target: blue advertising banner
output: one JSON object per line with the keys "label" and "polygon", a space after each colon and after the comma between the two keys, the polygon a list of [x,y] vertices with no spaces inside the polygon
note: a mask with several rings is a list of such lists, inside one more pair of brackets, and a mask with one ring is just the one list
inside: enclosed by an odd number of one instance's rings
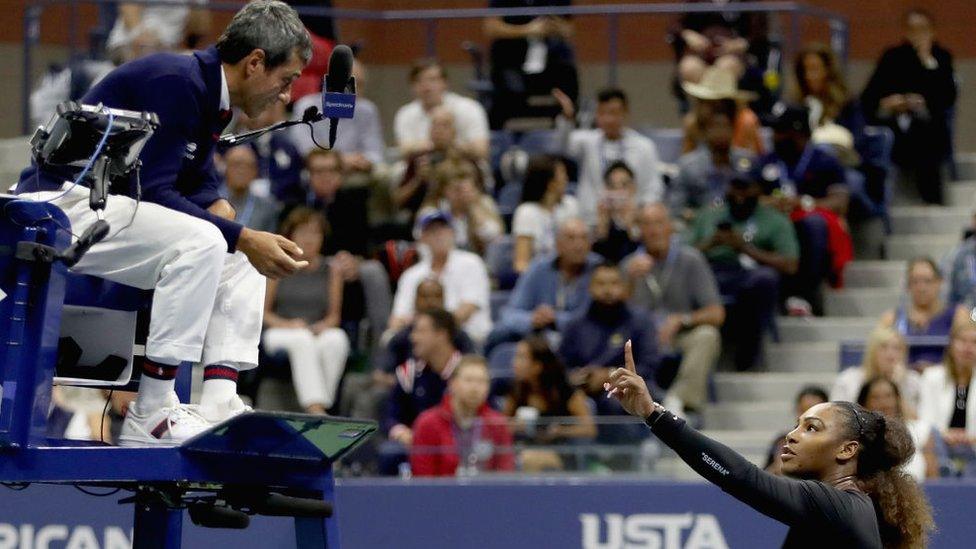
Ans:
{"label": "blue advertising banner", "polygon": [[[648,549],[779,548],[787,528],[764,517],[708,484],[659,482],[642,479],[542,479],[480,480],[427,481],[365,480],[344,481],[337,489],[342,548],[503,548],[576,547],[587,549]],[[0,488],[0,549],[124,549],[131,545],[132,507],[116,503],[123,494],[100,498],[83,494],[70,487],[33,485],[19,492]],[[936,513],[938,529],[930,547],[966,547],[976,538],[976,522],[971,519],[976,503],[976,483],[932,483],[925,487]],[[224,547],[273,549],[294,547],[294,528],[291,519],[255,517],[247,531],[203,529],[193,526],[188,517],[184,519],[184,548]]]}

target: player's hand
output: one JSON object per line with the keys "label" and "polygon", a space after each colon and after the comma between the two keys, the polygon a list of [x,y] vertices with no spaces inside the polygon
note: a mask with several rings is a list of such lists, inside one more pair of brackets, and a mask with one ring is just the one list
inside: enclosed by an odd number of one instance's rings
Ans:
{"label": "player's hand", "polygon": [[300,259],[303,255],[303,251],[293,242],[280,235],[243,228],[239,238],[237,248],[245,254],[258,272],[269,278],[278,279],[292,274],[308,266],[308,262]]}
{"label": "player's hand", "polygon": [[207,208],[207,211],[216,216],[233,221],[236,219],[236,209],[225,199],[219,199]]}
{"label": "player's hand", "polygon": [[655,404],[644,380],[637,374],[632,352],[632,344],[629,339],[625,345],[625,367],[614,369],[610,374],[608,382],[603,385],[608,392],[608,397],[616,398],[627,412],[637,417],[646,418],[653,412]]}
{"label": "player's hand", "polygon": [[573,100],[568,95],[558,88],[553,88],[550,93],[558,103],[561,109],[561,115],[569,120],[574,120],[575,114],[575,106]]}

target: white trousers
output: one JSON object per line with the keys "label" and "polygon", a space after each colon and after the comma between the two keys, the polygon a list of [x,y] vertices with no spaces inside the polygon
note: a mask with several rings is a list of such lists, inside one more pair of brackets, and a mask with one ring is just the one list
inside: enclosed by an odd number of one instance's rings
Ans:
{"label": "white trousers", "polygon": [[[110,195],[103,217],[111,226],[108,237],[91,248],[71,270],[143,289],[155,289],[146,352],[148,359],[165,364],[177,364],[184,361],[207,364],[223,364],[242,369],[256,368],[262,322],[266,282],[241,252],[228,255],[226,242],[217,227],[209,222],[153,203],[141,202],[133,220],[136,202],[127,196]],[[80,234],[96,221],[96,214],[88,206],[89,188],[77,186],[62,197],[51,201],[67,214],[74,234]],[[64,191],[24,194],[22,198],[45,200],[58,196]],[[120,232],[131,220],[132,224]]]}
{"label": "white trousers", "polygon": [[293,376],[293,382],[299,404],[304,408],[316,404],[329,408],[334,404],[338,385],[342,375],[350,349],[348,337],[343,330],[336,328],[327,329],[317,335],[305,328],[268,328],[264,334],[264,344],[267,351],[271,352],[284,351],[288,354]]}

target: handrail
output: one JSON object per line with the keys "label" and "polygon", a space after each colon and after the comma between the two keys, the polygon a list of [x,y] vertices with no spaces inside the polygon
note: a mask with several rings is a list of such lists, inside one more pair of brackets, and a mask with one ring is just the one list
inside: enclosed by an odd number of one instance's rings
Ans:
{"label": "handrail", "polygon": [[[831,38],[830,43],[846,67],[849,24],[846,16],[820,7],[793,1],[774,1],[768,2],[748,1],[721,5],[709,3],[687,3],[674,2],[647,4],[627,3],[621,4],[510,8],[478,8],[395,10],[377,10],[308,6],[295,7],[300,14],[315,16],[329,16],[339,20],[381,21],[423,21],[426,27],[426,54],[432,56],[436,53],[437,22],[442,20],[479,19],[490,17],[552,15],[587,16],[602,16],[608,19],[608,84],[615,85],[617,77],[619,18],[625,15],[674,15],[692,12],[783,13],[790,16],[788,52],[796,51],[800,38],[800,18],[811,17],[828,21]],[[185,2],[173,0],[28,0],[24,14],[23,80],[22,91],[22,132],[30,133],[29,95],[33,84],[32,72],[33,50],[39,41],[41,16],[45,7],[65,5],[70,7],[68,26],[69,48],[72,58],[77,50],[77,6],[84,4],[102,6],[124,3],[187,6]],[[216,0],[199,6],[214,11],[237,11],[245,3]]]}

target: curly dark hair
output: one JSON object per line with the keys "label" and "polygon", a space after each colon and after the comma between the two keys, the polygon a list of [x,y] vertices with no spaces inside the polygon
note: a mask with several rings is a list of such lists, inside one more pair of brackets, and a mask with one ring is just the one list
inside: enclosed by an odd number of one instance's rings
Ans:
{"label": "curly dark hair", "polygon": [[870,411],[857,404],[849,402],[832,402],[844,417],[845,436],[860,443],[862,449],[858,455],[857,479],[859,487],[872,498],[876,510],[883,547],[900,549],[926,546],[927,535],[934,527],[931,508],[921,488],[900,466],[909,460],[915,453],[915,445],[907,428],[901,420]]}

